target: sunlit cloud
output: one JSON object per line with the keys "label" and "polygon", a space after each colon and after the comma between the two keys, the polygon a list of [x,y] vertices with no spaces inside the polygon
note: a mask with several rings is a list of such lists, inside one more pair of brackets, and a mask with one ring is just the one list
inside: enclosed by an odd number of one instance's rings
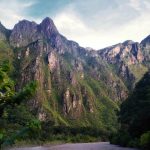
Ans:
{"label": "sunlit cloud", "polygon": [[130,6],[134,9],[140,11],[142,9],[141,6],[141,0],[129,0],[129,6]]}

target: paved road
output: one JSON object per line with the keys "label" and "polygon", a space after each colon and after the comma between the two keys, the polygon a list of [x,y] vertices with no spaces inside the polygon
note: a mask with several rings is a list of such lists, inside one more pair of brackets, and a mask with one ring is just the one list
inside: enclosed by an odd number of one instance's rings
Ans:
{"label": "paved road", "polygon": [[127,148],[123,148],[115,145],[111,145],[107,142],[99,142],[95,143],[86,143],[70,144],[66,144],[51,146],[42,146],[36,147],[20,148],[16,148],[10,150],[135,150],[137,149]]}

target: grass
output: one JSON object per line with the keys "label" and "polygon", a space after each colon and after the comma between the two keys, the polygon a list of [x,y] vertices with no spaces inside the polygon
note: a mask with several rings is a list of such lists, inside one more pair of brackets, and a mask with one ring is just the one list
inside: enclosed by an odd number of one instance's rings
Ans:
{"label": "grass", "polygon": [[67,121],[64,120],[57,111],[53,110],[47,102],[47,104],[45,103],[44,107],[48,112],[52,114],[55,124],[55,126],[59,125],[60,124],[67,126],[69,126],[69,123],[68,125]]}
{"label": "grass", "polygon": [[136,78],[136,82],[138,82],[148,70],[148,68],[141,64],[136,64],[134,65],[130,65],[129,68],[133,74],[134,74]]}

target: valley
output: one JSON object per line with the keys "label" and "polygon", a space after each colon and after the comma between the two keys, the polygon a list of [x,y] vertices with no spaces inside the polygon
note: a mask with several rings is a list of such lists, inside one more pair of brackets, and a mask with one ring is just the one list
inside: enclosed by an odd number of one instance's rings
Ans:
{"label": "valley", "polygon": [[[4,145],[12,145],[15,143],[19,143],[23,140],[29,142],[42,141],[43,143],[49,141],[63,141],[67,143],[72,142],[85,142],[108,141],[111,137],[113,142],[124,137],[121,142],[122,146],[129,146],[133,147],[139,143],[140,136],[145,132],[144,136],[149,136],[147,124],[146,128],[138,132],[138,139],[130,137],[128,123],[134,123],[132,131],[138,123],[134,122],[136,120],[145,124],[149,118],[142,117],[138,120],[136,115],[132,114],[134,119],[126,116],[126,110],[131,107],[129,117],[132,113],[133,108],[137,108],[137,113],[149,114],[149,98],[147,94],[144,100],[137,94],[136,98],[132,98],[129,104],[125,102],[135,90],[149,90],[149,85],[143,83],[146,79],[149,84],[148,77],[144,78],[148,73],[150,65],[150,36],[148,36],[139,43],[129,40],[103,49],[97,50],[82,47],[74,41],[69,40],[58,31],[52,19],[47,17],[38,24],[34,21],[22,20],[17,23],[12,30],[7,29],[0,23],[0,86],[0,132],[0,142]],[[91,148],[101,147],[108,150],[114,147],[106,143],[97,143],[95,146],[93,143]],[[62,145],[62,149],[72,147],[76,147],[87,149],[90,145],[86,144],[72,145]],[[113,139],[120,129],[121,125],[118,121],[121,117],[123,126],[123,132]],[[135,88],[141,81],[143,89]],[[141,102],[145,111],[140,110],[140,104]],[[122,110],[122,104],[124,109],[123,113],[119,114]],[[120,150],[123,148],[115,147],[113,148]],[[139,130],[141,123],[136,129]],[[125,142],[129,140],[129,144]]]}

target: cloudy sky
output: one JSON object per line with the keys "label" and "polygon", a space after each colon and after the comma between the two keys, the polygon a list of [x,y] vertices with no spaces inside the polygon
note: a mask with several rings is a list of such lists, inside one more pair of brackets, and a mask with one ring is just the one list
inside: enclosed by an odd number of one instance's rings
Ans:
{"label": "cloudy sky", "polygon": [[148,35],[150,34],[150,0],[0,0],[0,22],[8,28],[13,28],[14,24],[23,19],[33,20],[39,23],[43,18],[48,17],[52,18],[60,33],[67,37],[68,39],[73,40],[77,42],[82,46],[86,47],[90,47],[98,49],[131,39],[135,41],[140,41]]}

